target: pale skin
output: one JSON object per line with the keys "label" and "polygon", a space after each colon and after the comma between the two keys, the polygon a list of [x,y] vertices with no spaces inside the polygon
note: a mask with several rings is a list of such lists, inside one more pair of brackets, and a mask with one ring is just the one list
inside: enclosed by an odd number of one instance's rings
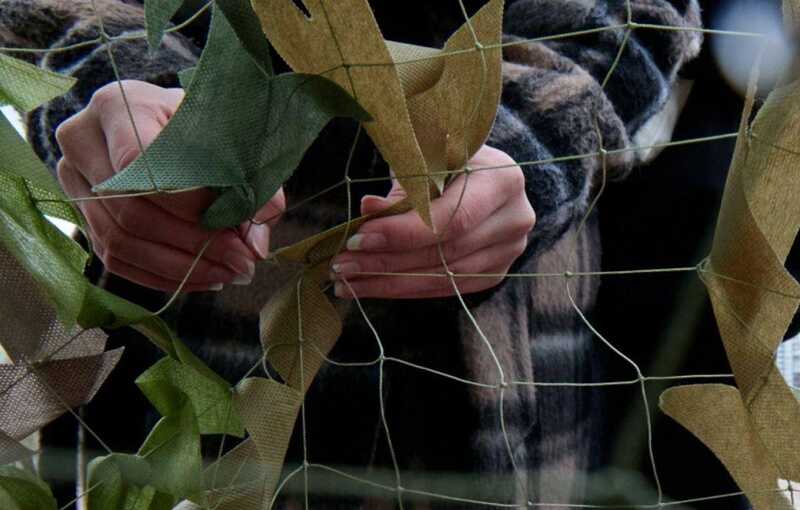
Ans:
{"label": "pale skin", "polygon": [[[368,220],[349,240],[345,250],[332,260],[331,273],[338,297],[391,298],[422,298],[452,296],[456,292],[449,277],[401,277],[363,273],[443,273],[442,254],[453,274],[490,274],[485,277],[456,278],[459,293],[483,291],[498,284],[525,247],[535,223],[535,214],[525,194],[523,172],[505,152],[484,145],[467,164],[471,168],[504,167],[457,176],[430,205],[436,234],[414,212]],[[252,280],[256,263],[269,255],[270,230],[287,206],[282,189],[248,223],[227,231],[209,232],[198,221],[215,196],[209,189],[188,192],[102,200],[78,200],[78,204],[86,218],[94,250],[109,271],[141,285],[163,291],[176,291],[208,239],[212,239],[182,290],[187,292],[218,290],[229,284],[247,285]],[[127,166],[140,155],[140,146],[149,146],[176,111],[185,93],[180,89],[166,89],[145,82],[129,80],[122,83],[139,134],[138,141],[117,82],[99,88],[86,108],[61,124],[55,135],[64,155],[58,165],[58,178],[68,196],[78,199],[92,196],[91,188]],[[361,203],[361,214],[370,214],[382,210],[406,196],[396,180],[388,196],[366,196]]]}

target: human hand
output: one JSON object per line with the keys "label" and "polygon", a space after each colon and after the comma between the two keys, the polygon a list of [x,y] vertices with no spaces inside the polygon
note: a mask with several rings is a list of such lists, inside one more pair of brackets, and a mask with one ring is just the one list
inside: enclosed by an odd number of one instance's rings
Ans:
{"label": "human hand", "polygon": [[[206,189],[174,194],[156,194],[135,197],[79,200],[78,205],[86,218],[94,250],[109,271],[144,286],[165,291],[176,290],[209,239],[213,239],[184,286],[183,291],[220,290],[224,284],[248,284],[253,278],[256,261],[268,255],[270,227],[264,220],[276,220],[286,206],[282,190],[256,214],[254,220],[234,229],[210,233],[199,224],[200,218],[216,196]],[[140,146],[118,83],[114,82],[98,89],[87,107],[61,124],[55,134],[64,156],[58,163],[58,178],[67,195],[79,199],[92,196],[91,188],[132,163],[140,154]],[[128,80],[122,82],[133,119],[136,125],[142,146],[147,147],[165,126],[185,96],[182,89],[166,89],[145,82]]]}
{"label": "human hand", "polygon": [[[460,293],[471,293],[487,289],[500,283],[511,265],[527,246],[527,238],[535,223],[535,214],[525,194],[523,170],[505,153],[485,145],[469,162],[470,167],[508,167],[462,174],[448,185],[442,196],[431,202],[431,212],[436,231],[441,233],[441,251],[450,271],[455,274],[487,274],[491,276],[455,278]],[[414,210],[402,214],[374,219],[367,222],[348,240],[347,249],[332,260],[332,268],[336,295],[340,297],[379,298],[428,298],[455,295],[450,278],[439,276],[432,277],[375,275],[358,273],[391,273],[400,272],[445,274],[437,242],[439,238],[421,219]],[[370,214],[385,209],[406,196],[396,180],[388,197],[366,196],[361,202],[361,214]]]}

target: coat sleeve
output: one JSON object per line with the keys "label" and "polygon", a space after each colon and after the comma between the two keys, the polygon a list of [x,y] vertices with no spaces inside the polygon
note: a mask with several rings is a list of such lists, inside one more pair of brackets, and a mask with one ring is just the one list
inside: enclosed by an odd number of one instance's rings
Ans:
{"label": "coat sleeve", "polygon": [[[647,142],[648,123],[656,123],[669,101],[681,66],[699,53],[702,39],[699,8],[695,0],[630,0],[630,24],[625,0],[587,2],[583,0],[515,0],[507,6],[504,27],[503,97],[489,144],[505,151],[522,164],[526,179],[526,192],[537,214],[537,225],[532,234],[530,253],[545,249],[585,215],[604,172],[601,156],[568,158],[584,154],[597,154],[601,148],[613,152],[606,157],[605,172],[608,179],[623,177],[640,159],[641,153],[631,149]],[[651,25],[673,27],[667,31]],[[545,160],[551,163],[525,164]]]}
{"label": "coat sleeve", "polygon": [[[504,79],[503,99],[489,143],[503,150],[524,165],[527,193],[539,219],[532,235],[534,249],[544,248],[586,213],[591,193],[602,172],[599,158],[582,158],[546,164],[523,163],[596,152],[601,134],[605,150],[629,148],[640,131],[667,103],[678,69],[699,51],[701,35],[690,30],[701,25],[697,0],[630,0],[633,23],[676,27],[680,30],[633,28],[606,87],[601,86],[625,39],[627,15],[626,0],[509,0],[505,18]],[[53,168],[61,154],[54,138],[55,128],[66,118],[84,108],[97,88],[116,79],[108,55],[113,54],[120,78],[144,80],[162,86],[177,86],[177,72],[195,64],[200,50],[188,39],[177,33],[169,33],[158,51],[150,53],[143,38],[84,45],[65,52],[64,48],[100,38],[91,0],[5,0],[0,3],[0,40],[4,45],[56,49],[34,58],[42,67],[74,76],[79,82],[71,92],[33,112],[28,118],[29,138],[40,157]],[[118,0],[95,0],[109,36],[122,36],[143,30],[143,11],[138,2]],[[610,177],[624,175],[636,161],[635,151],[609,155],[606,167]],[[560,34],[595,30],[589,34],[534,42],[527,40]]]}
{"label": "coat sleeve", "polygon": [[[13,53],[17,58],[22,56],[46,69],[75,77],[78,81],[69,93],[52,101],[27,116],[28,137],[39,157],[53,169],[61,155],[55,139],[55,128],[67,118],[85,107],[96,89],[117,79],[108,54],[112,55],[120,78],[147,81],[163,87],[178,86],[177,72],[195,64],[200,52],[188,38],[176,33],[167,33],[159,50],[150,52],[144,39],[138,38],[102,41],[95,9],[90,0],[2,0],[0,4],[0,42],[3,46],[46,49],[52,51],[40,53]],[[102,17],[106,35],[111,38],[141,33],[144,25],[144,11],[139,3],[120,0],[94,0],[97,11]]]}

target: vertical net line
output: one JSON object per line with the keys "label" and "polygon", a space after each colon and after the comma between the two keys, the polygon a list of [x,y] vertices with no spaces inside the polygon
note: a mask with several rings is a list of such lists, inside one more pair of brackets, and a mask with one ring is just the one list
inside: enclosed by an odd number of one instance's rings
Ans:
{"label": "vertical net line", "polygon": [[402,482],[401,471],[394,446],[386,413],[386,409],[384,393],[385,376],[385,372],[384,368],[386,359],[385,352],[385,348],[378,332],[365,310],[360,300],[347,279],[343,277],[342,281],[347,287],[350,295],[354,296],[354,300],[361,315],[374,337],[379,351],[379,355],[377,359],[379,375],[378,382],[379,411],[381,423],[386,439],[386,443],[390,454],[395,476],[396,494],[398,507],[403,510],[404,506],[403,496],[404,488]]}
{"label": "vertical net line", "polygon": [[473,49],[479,53],[481,61],[481,82],[480,95],[476,98],[472,111],[469,116],[465,116],[462,122],[462,129],[464,144],[465,162],[464,171],[464,183],[456,206],[453,210],[444,229],[437,239],[437,249],[442,265],[450,284],[458,299],[459,304],[489,352],[498,373],[498,382],[496,388],[498,395],[498,419],[503,440],[516,483],[521,496],[528,500],[528,485],[521,475],[516,460],[507,429],[504,410],[505,390],[507,386],[505,372],[493,347],[464,300],[453,273],[447,262],[442,244],[442,237],[453,220],[462,203],[470,179],[469,162],[469,140],[466,134],[466,127],[476,116],[486,93],[488,77],[488,65],[486,59],[484,46],[478,38],[471,19],[468,14],[463,0],[457,0],[460,9],[473,41]]}
{"label": "vertical net line", "polygon": [[462,309],[486,348],[487,348],[498,372],[499,382],[494,385],[494,389],[498,391],[498,410],[501,432],[513,471],[517,475],[518,469],[504,421],[503,404],[503,391],[507,384],[504,370],[495,351],[488,338],[464,300],[455,278],[455,274],[450,268],[447,262],[442,244],[443,236],[461,206],[470,177],[469,167],[465,165],[464,183],[459,196],[457,204],[450,215],[446,226],[438,236],[436,244],[438,253],[447,279],[457,298]]}
{"label": "vertical net line", "polygon": [[656,465],[652,439],[652,423],[649,402],[646,390],[645,380],[638,365],[630,358],[605,338],[594,326],[585,315],[575,300],[569,285],[573,279],[568,275],[565,279],[565,285],[567,296],[573,308],[581,320],[590,330],[604,344],[627,363],[635,369],[640,386],[644,405],[646,422],[648,435],[648,444],[649,456],[653,475],[658,495],[658,506],[660,507],[663,503],[663,493],[659,474]]}
{"label": "vertical net line", "polygon": [[[233,410],[233,397],[235,393],[233,388],[229,388],[231,399],[226,407],[226,412],[221,435],[220,444],[217,451],[213,473],[211,477],[210,486],[211,489],[215,489],[217,483],[220,467],[221,469],[221,460],[224,454],[224,449],[227,437],[228,436],[227,431],[231,418]],[[206,506],[210,506],[208,500],[209,496],[206,492],[203,496],[206,502]],[[213,508],[214,509],[218,508],[222,503],[222,497]],[[238,474],[244,466],[245,462],[243,461],[239,468]]]}
{"label": "vertical net line", "polygon": [[306,409],[305,378],[304,347],[305,339],[303,329],[302,289],[303,281],[305,275],[301,274],[296,285],[296,304],[298,311],[297,316],[298,338],[298,347],[300,388],[303,393],[300,410],[303,461],[304,507],[307,510],[311,507],[309,505],[308,460],[308,445],[307,432]]}
{"label": "vertical net line", "polygon": [[96,5],[96,0],[91,0],[92,9],[97,20],[100,34],[100,39],[105,47],[107,55],[119,89],[126,111],[128,117],[135,136],[137,145],[152,186],[154,191],[160,191],[153,172],[145,152],[145,148],[137,125],[132,110],[128,97],[122,82],[120,73],[111,46],[111,40],[106,32],[103,17]]}

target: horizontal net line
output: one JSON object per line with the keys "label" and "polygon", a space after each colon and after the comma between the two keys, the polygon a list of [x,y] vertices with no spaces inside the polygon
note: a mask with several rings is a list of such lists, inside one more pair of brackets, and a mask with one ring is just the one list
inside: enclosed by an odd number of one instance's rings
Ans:
{"label": "horizontal net line", "polygon": [[683,273],[700,271],[695,265],[690,267],[660,268],[633,270],[601,271],[596,271],[572,272],[574,271],[531,273],[520,272],[498,273],[479,273],[431,272],[394,272],[360,271],[350,273],[351,275],[368,276],[386,276],[428,278],[448,278],[452,277],[459,278],[497,277],[499,276],[515,278],[569,278],[576,277],[609,276],[647,275],[663,273]]}
{"label": "horizontal net line", "polygon": [[[653,24],[630,21],[630,22],[565,33],[485,45],[447,52],[443,52],[433,55],[393,62],[355,63],[344,63],[341,67],[366,67],[402,65],[478,51],[494,50],[506,47],[550,41],[624,29],[640,29],[695,32],[713,35],[722,35],[755,38],[766,38],[767,34],[755,32],[722,30],[703,28],[674,26]],[[88,46],[100,45],[106,42],[113,42],[146,39],[146,31],[116,36],[99,37],[66,46],[51,48],[10,47],[0,47],[0,52],[9,53],[32,53],[43,54],[65,52],[81,49]],[[171,33],[181,30],[198,19],[214,2],[208,2],[189,18],[182,23],[166,29],[164,33]]]}
{"label": "horizontal net line", "polygon": [[[401,177],[405,179],[416,179],[429,178],[435,176],[449,176],[481,171],[512,169],[518,167],[535,166],[567,162],[591,158],[597,158],[606,155],[614,155],[632,152],[663,148],[675,147],[685,145],[705,143],[713,141],[738,138],[739,133],[735,132],[709,136],[640,146],[635,146],[571,155],[560,156],[536,160],[516,162],[512,164],[474,167],[468,166],[457,170],[432,172],[424,174],[412,174]],[[367,183],[399,179],[395,176],[386,176],[384,177],[356,178],[351,179],[351,183]]]}
{"label": "horizontal net line", "polygon": [[703,268],[702,265],[687,267],[642,269],[638,270],[622,270],[575,272],[569,270],[561,272],[531,273],[519,272],[513,273],[493,273],[489,272],[481,273],[429,272],[396,272],[356,271],[349,274],[353,276],[378,276],[424,278],[463,278],[467,279],[486,278],[529,278],[533,279],[540,278],[563,278],[567,279],[575,277],[648,275],[671,273],[682,273],[695,272],[699,274],[704,273],[739,284],[749,286],[759,290],[793,300],[800,300],[800,295],[795,295],[780,290],[761,286]]}
{"label": "horizontal net line", "polygon": [[[614,509],[647,510],[740,497],[749,494],[742,491],[738,491],[708,496],[677,500],[670,499],[659,503],[650,503],[619,505],[554,503],[540,502],[530,502],[523,504],[503,503],[455,496],[400,486],[392,486],[362,477],[323,463],[307,462],[308,469],[316,469],[330,473],[363,485],[369,486],[386,492],[395,493],[399,492],[443,500],[478,505],[483,505],[498,508],[531,508],[546,507],[572,509],[588,509],[607,510]],[[793,491],[792,487],[782,488],[774,488],[749,491],[750,495],[763,494],[782,494],[787,495]],[[289,475],[296,475],[296,471],[302,469],[303,465],[291,471]]]}
{"label": "horizontal net line", "polygon": [[[518,162],[514,164],[479,167],[466,167],[458,170],[433,172],[422,174],[412,174],[401,177],[403,179],[427,179],[438,176],[454,176],[472,172],[511,169],[518,167],[534,166],[565,162],[603,156],[603,152],[597,151],[589,153],[556,157],[537,160]],[[120,199],[151,196],[161,194],[177,194],[206,189],[202,185],[177,189],[156,189],[127,193],[121,193],[62,199],[51,199],[35,198],[33,203],[78,203],[90,201]],[[606,150],[605,154],[612,155],[643,150],[674,147],[684,145],[703,143],[720,140],[736,138],[739,133],[728,133],[718,135],[647,145]],[[386,181],[394,181],[399,178],[392,176],[361,178],[345,178],[292,205],[293,208],[306,204],[348,183],[370,183]],[[253,222],[259,224],[269,220],[262,222]]]}
{"label": "horizontal net line", "polygon": [[[67,52],[76,50],[91,46],[96,46],[111,42],[131,41],[148,38],[146,31],[137,31],[137,32],[115,36],[110,36],[107,34],[92,39],[69,45],[51,48],[8,47],[0,47],[0,52],[9,53],[24,53],[43,54]],[[164,33],[172,33],[181,30],[197,20],[206,11],[213,5],[214,1],[209,1],[191,16],[179,24],[165,29]]]}

